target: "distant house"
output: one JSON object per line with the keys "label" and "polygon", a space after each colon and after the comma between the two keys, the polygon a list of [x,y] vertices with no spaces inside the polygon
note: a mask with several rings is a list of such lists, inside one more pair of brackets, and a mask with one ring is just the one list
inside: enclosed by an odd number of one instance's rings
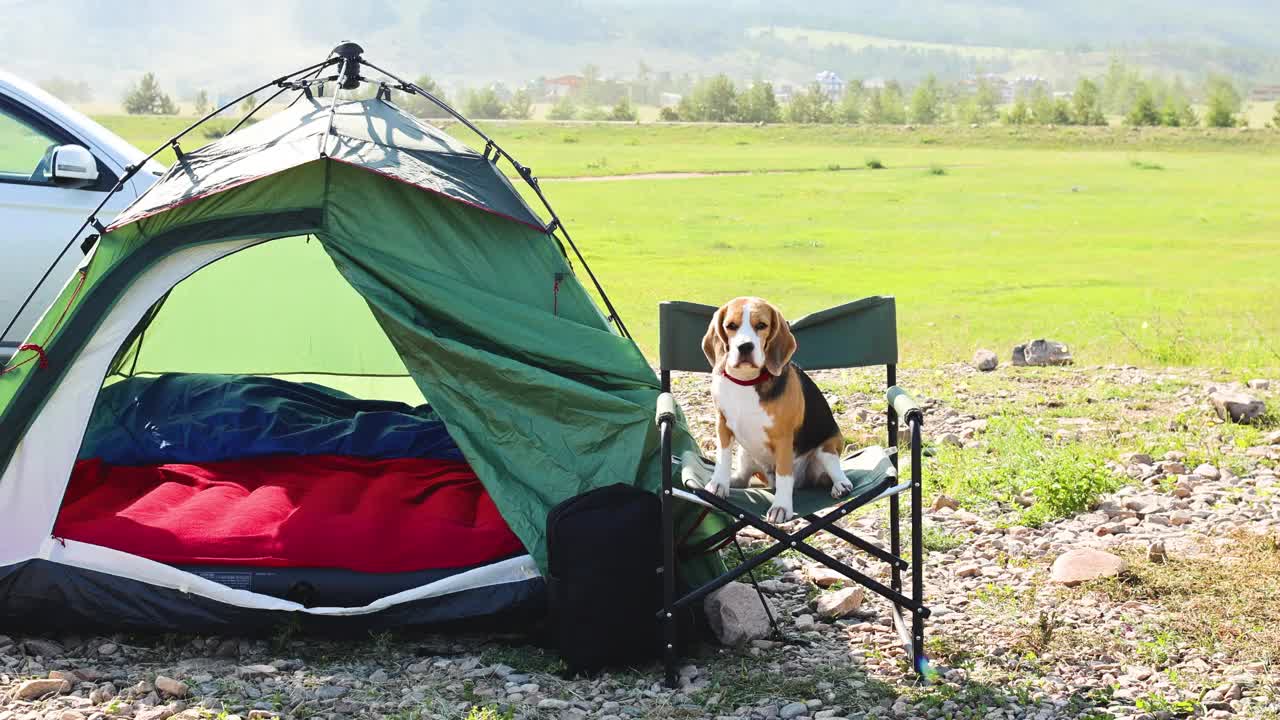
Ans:
{"label": "distant house", "polygon": [[1249,94],[1249,100],[1257,102],[1269,102],[1280,101],[1280,85],[1260,85],[1254,87]]}
{"label": "distant house", "polygon": [[679,105],[682,99],[682,95],[676,93],[666,92],[662,92],[659,97],[659,106],[663,108],[673,108]]}
{"label": "distant house", "polygon": [[831,71],[821,71],[815,75],[815,80],[821,91],[829,98],[833,100],[837,100],[843,95],[845,87],[845,83],[843,79],[835,73]]}
{"label": "distant house", "polygon": [[1001,103],[1012,103],[1014,99],[1014,88],[1004,77],[994,73],[987,73],[983,74],[973,74],[958,84],[959,89],[967,94],[972,94],[976,93],[980,83],[984,82],[998,94]]}
{"label": "distant house", "polygon": [[582,85],[584,81],[584,77],[577,75],[567,75],[548,79],[544,83],[546,98],[552,100],[556,100],[570,95],[576,92]]}

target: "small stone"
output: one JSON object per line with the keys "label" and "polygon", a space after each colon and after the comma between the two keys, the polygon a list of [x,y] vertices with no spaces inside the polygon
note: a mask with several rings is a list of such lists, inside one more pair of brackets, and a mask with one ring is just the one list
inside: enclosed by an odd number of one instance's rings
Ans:
{"label": "small stone", "polygon": [[993,371],[997,368],[999,363],[997,354],[992,351],[987,349],[978,349],[973,356],[973,366],[980,371],[985,372]]}
{"label": "small stone", "polygon": [[815,585],[821,588],[829,588],[838,583],[843,583],[849,581],[846,577],[824,566],[813,566],[807,569],[808,579]]}
{"label": "small stone", "polygon": [[1088,581],[1116,576],[1126,568],[1125,562],[1120,557],[1104,551],[1087,548],[1077,548],[1060,555],[1054,562],[1050,571],[1050,581],[1071,587]]}
{"label": "small stone", "polygon": [[277,674],[280,671],[275,667],[271,665],[262,664],[243,666],[236,669],[236,676],[247,679],[258,678]]}
{"label": "small stone", "polygon": [[75,710],[64,710],[60,716],[58,716],[59,720],[86,720],[86,716],[82,712]]}
{"label": "small stone", "polygon": [[1210,395],[1210,401],[1219,417],[1224,420],[1239,424],[1249,424],[1264,414],[1266,409],[1263,401],[1243,392],[1228,390],[1220,390]]}
{"label": "small stone", "polygon": [[1264,379],[1250,379],[1247,384],[1248,388],[1256,390],[1269,390],[1271,386],[1270,380]]}
{"label": "small stone", "polygon": [[104,643],[97,648],[98,655],[108,656],[116,654],[118,652],[119,648],[117,644],[108,642],[109,643]]}
{"label": "small stone", "polygon": [[931,511],[936,512],[944,508],[948,508],[952,510],[956,510],[960,507],[957,501],[946,495],[940,493],[931,505]]}
{"label": "small stone", "polygon": [[32,639],[24,642],[23,647],[28,655],[39,656],[46,658],[54,658],[61,657],[65,651],[60,644],[53,641],[41,639]]}
{"label": "small stone", "polygon": [[73,688],[80,682],[80,678],[75,675],[74,673],[60,670],[53,670],[48,673],[48,678],[56,680],[66,680]]}
{"label": "small stone", "polygon": [[570,704],[564,700],[552,698],[545,698],[538,702],[536,707],[541,710],[563,710],[568,708]]}
{"label": "small stone", "polygon": [[1126,453],[1120,456],[1121,461],[1127,465],[1150,465],[1154,464],[1152,456],[1146,453]]}
{"label": "small stone", "polygon": [[938,439],[942,444],[954,447],[963,447],[963,442],[958,434],[948,432],[950,433],[945,433]]}
{"label": "small stone", "polygon": [[33,679],[21,683],[14,692],[14,699],[30,701],[51,694],[60,694],[70,692],[71,686],[68,681],[59,679]]}
{"label": "small stone", "polygon": [[784,720],[789,720],[808,713],[809,708],[806,703],[794,702],[781,707],[779,711],[779,716]]}
{"label": "small stone", "polygon": [[326,685],[319,688],[316,692],[316,696],[321,700],[332,700],[340,698],[348,694],[349,689],[344,687],[333,685]]}
{"label": "small stone", "polygon": [[372,673],[368,678],[369,681],[375,683],[383,683],[388,681],[389,677],[388,673],[384,669],[380,669]]}
{"label": "small stone", "polygon": [[1173,526],[1180,526],[1188,524],[1192,522],[1193,516],[1189,511],[1183,510],[1176,510],[1169,517],[1169,523]]}
{"label": "small stone", "polygon": [[1165,545],[1163,541],[1154,541],[1148,546],[1147,555],[1149,561],[1155,563],[1163,563],[1167,561],[1168,557]]}
{"label": "small stone", "polygon": [[981,574],[982,567],[976,563],[966,563],[956,567],[955,572],[957,576],[962,578],[967,577],[974,577]]}
{"label": "small stone", "polygon": [[795,618],[794,623],[796,628],[802,630],[812,629],[814,627],[815,621],[813,616],[809,614],[802,614]]}
{"label": "small stone", "polygon": [[751,640],[764,638],[771,632],[771,626],[760,596],[747,584],[732,582],[708,596],[704,602],[704,609],[713,632],[723,644],[733,646],[745,644]]}
{"label": "small stone", "polygon": [[160,692],[172,697],[179,698],[185,698],[189,693],[189,689],[186,683],[166,676],[161,675],[156,677],[154,684],[155,688]]}
{"label": "small stone", "polygon": [[1195,468],[1192,472],[1194,475],[1211,480],[1216,480],[1220,478],[1221,474],[1218,468],[1213,465],[1207,463],[1203,463]]}
{"label": "small stone", "polygon": [[858,586],[819,595],[816,605],[816,609],[819,615],[825,618],[834,619],[845,617],[854,612],[860,607],[863,600],[864,592],[862,587]]}

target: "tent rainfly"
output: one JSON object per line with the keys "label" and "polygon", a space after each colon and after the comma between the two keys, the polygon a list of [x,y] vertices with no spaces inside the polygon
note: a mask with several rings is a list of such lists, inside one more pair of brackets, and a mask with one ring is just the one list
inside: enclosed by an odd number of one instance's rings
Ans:
{"label": "tent rainfly", "polygon": [[[480,152],[395,107],[390,91],[427,93],[388,74],[373,99],[344,99],[337,90],[366,82],[358,47],[341,46],[328,61],[272,82],[299,95],[288,108],[187,153],[171,140],[178,159],[154,187],[111,223],[87,249],[84,261],[0,378],[0,619],[9,624],[177,629],[266,626],[288,614],[315,622],[382,626],[455,620],[537,608],[543,597],[546,512],[557,503],[595,488],[623,481],[656,491],[660,483],[653,415],[660,382],[612,310],[602,314],[571,266],[563,243],[571,241],[551,209],[548,223],[532,210],[498,166],[508,160],[538,198],[543,196],[532,173],[484,135]],[[692,446],[685,431],[677,452]]]}

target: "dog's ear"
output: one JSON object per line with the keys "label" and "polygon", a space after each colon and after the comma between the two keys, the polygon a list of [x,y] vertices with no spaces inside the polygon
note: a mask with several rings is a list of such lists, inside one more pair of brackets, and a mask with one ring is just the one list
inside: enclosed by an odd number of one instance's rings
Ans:
{"label": "dog's ear", "polygon": [[702,349],[713,370],[727,352],[728,346],[728,339],[723,328],[723,319],[726,306],[722,306],[714,313],[702,342]]}
{"label": "dog's ear", "polygon": [[797,348],[797,344],[786,320],[774,306],[768,305],[773,317],[772,324],[773,326],[765,345],[764,352],[766,369],[774,376],[780,375],[785,369]]}

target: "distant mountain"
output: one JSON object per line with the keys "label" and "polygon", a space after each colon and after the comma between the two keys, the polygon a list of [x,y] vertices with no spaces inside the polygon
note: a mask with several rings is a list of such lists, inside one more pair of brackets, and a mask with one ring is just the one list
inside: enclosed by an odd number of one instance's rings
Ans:
{"label": "distant mountain", "polygon": [[[722,71],[743,79],[758,76],[804,83],[819,69],[833,69],[853,78],[880,75],[911,81],[927,72],[956,77],[979,69],[1012,72],[1025,68],[1050,77],[1089,70],[1116,52],[1153,70],[1183,73],[1194,79],[1209,70],[1232,73],[1245,82],[1280,82],[1280,11],[1275,0],[1033,0],[996,2],[992,0],[847,0],[819,3],[779,3],[774,0],[719,0],[710,7],[696,0],[351,0],[232,0],[182,4],[166,0],[0,0],[0,46],[5,49],[4,67],[39,81],[55,76],[91,82],[100,101],[112,101],[141,73],[154,70],[167,88],[184,98],[203,88],[216,94],[244,88],[251,82],[320,59],[340,39],[357,39],[375,59],[411,75],[427,72],[450,85],[476,85],[497,80],[509,83],[574,72],[591,63],[605,75],[633,75],[642,61],[652,72],[694,76]],[[761,32],[762,28],[804,29],[894,39],[873,44],[817,42],[803,34]],[[979,55],[946,45],[1008,47],[1008,55]]]}

